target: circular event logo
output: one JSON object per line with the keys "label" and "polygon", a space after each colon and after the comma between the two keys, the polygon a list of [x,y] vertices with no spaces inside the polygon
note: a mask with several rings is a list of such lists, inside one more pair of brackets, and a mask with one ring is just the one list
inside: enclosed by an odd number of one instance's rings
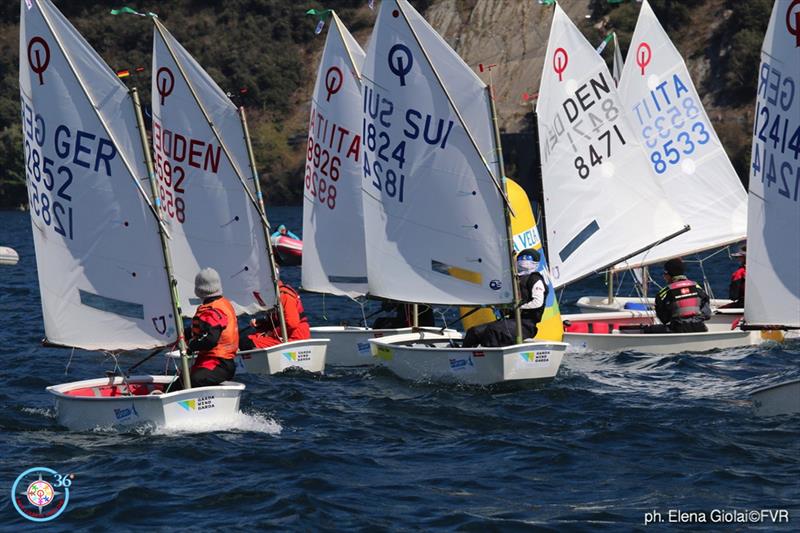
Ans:
{"label": "circular event logo", "polygon": [[62,475],[52,469],[44,467],[35,467],[27,470],[18,476],[12,487],[11,496],[14,507],[20,515],[29,520],[36,522],[45,522],[55,519],[65,511],[69,500],[69,489],[75,474]]}

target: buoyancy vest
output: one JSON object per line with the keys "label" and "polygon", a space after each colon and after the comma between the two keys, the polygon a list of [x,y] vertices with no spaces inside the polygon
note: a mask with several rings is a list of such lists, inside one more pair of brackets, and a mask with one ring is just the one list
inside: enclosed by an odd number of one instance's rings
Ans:
{"label": "buoyancy vest", "polygon": [[[284,295],[296,301],[298,311],[301,323],[308,324],[308,320],[303,308],[302,301],[299,295],[292,287],[281,282],[280,285],[280,292],[282,297]],[[278,322],[277,310],[275,310],[272,319],[274,323]]]}
{"label": "buoyancy vest", "polygon": [[743,301],[745,293],[746,267],[743,265],[736,270],[732,275],[729,287],[729,298],[736,301]]}
{"label": "buoyancy vest", "polygon": [[213,357],[224,359],[233,359],[238,349],[239,337],[237,319],[234,309],[228,299],[222,297],[210,302],[199,306],[192,320],[192,335],[194,339],[200,335],[201,329],[200,321],[207,322],[211,327],[220,326],[222,329],[218,343],[210,350],[198,352],[198,360],[202,358]]}
{"label": "buoyancy vest", "polygon": [[697,316],[701,316],[701,299],[697,289],[697,284],[691,280],[686,279],[669,283],[668,290],[672,298],[671,307],[672,319],[683,319]]}
{"label": "buoyancy vest", "polygon": [[[549,289],[542,275],[536,271],[519,277],[520,293],[520,298],[523,303],[520,307],[523,318],[532,320],[536,322],[540,322],[546,305]],[[543,283],[545,291],[542,305],[534,308],[533,297],[533,287],[539,280]]]}

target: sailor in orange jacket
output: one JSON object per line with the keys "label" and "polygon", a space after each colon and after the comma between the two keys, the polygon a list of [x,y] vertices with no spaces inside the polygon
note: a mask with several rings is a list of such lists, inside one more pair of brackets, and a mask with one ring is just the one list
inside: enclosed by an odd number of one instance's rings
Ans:
{"label": "sailor in orange jacket", "polygon": [[[213,268],[205,268],[198,273],[195,279],[195,295],[202,299],[202,303],[197,309],[191,325],[191,335],[188,346],[190,352],[196,353],[196,360],[190,371],[191,387],[213,386],[233,378],[235,371],[234,359],[239,341],[237,317],[230,301],[222,295],[222,289],[219,275]],[[170,392],[181,389],[182,383],[179,377],[170,387]]]}
{"label": "sailor in orange jacket", "polygon": [[[279,281],[280,295],[280,303],[283,308],[287,331],[288,341],[310,339],[310,329],[299,294],[289,285]],[[267,314],[266,318],[251,320],[250,325],[256,329],[256,333],[251,334],[240,340],[240,350],[248,350],[256,348],[266,348],[283,343],[281,335],[280,320],[277,308],[273,308]]]}

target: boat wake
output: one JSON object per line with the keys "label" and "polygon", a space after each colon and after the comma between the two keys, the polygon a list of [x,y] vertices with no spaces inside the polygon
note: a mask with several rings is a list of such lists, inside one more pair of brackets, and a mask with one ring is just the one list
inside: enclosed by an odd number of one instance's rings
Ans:
{"label": "boat wake", "polygon": [[248,413],[240,411],[223,423],[216,421],[212,423],[193,422],[189,421],[178,424],[173,424],[168,427],[157,427],[150,430],[156,435],[168,435],[192,433],[223,432],[238,432],[259,433],[271,435],[279,435],[283,428],[276,420],[266,415],[256,412]]}

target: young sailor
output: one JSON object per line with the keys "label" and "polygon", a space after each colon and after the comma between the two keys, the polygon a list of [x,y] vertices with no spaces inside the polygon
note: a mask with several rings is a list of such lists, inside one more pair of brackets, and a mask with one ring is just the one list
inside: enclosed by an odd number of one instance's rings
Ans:
{"label": "young sailor", "polygon": [[649,333],[667,333],[704,332],[709,331],[703,321],[710,319],[711,313],[708,295],[700,285],[685,276],[685,266],[681,258],[673,258],[664,264],[664,275],[667,285],[658,292],[655,302],[656,313],[662,325],[651,326],[645,330]]}
{"label": "young sailor", "polygon": [[[280,294],[280,304],[283,308],[287,332],[288,341],[304,340],[310,338],[310,327],[299,295],[291,286],[279,280]],[[255,328],[256,332],[241,339],[240,344],[240,350],[248,350],[256,348],[268,348],[282,343],[280,322],[277,308],[272,308],[265,318],[251,320],[250,325]]]}
{"label": "young sailor", "polygon": [[285,236],[292,238],[296,240],[300,240],[300,238],[295,234],[287,229],[285,225],[281,224],[278,227],[276,231],[271,234],[271,236],[273,239],[278,237]]}
{"label": "young sailor", "polygon": [[[204,268],[195,276],[195,295],[202,299],[202,303],[197,309],[191,324],[191,335],[188,346],[190,352],[196,353],[197,357],[190,371],[191,387],[199,387],[216,385],[233,378],[235,371],[234,358],[238,347],[239,337],[237,317],[230,301],[223,296],[220,275],[212,268]],[[169,388],[170,392],[181,389],[181,382],[179,377]]]}
{"label": "young sailor", "polygon": [[734,301],[730,304],[724,307],[737,308],[743,308],[745,300],[746,264],[746,245],[743,245],[740,250],[730,255],[739,259],[741,265],[732,273],[729,289],[729,299]]}
{"label": "young sailor", "polygon": [[[517,268],[519,276],[523,339],[529,339],[535,337],[537,330],[537,325],[542,319],[548,292],[547,286],[542,275],[537,272],[540,255],[537,250],[527,249],[520,252],[517,258]],[[478,346],[493,347],[508,346],[516,344],[516,323],[512,313],[493,322],[472,327],[466,332],[463,343],[463,347],[473,347]]]}

